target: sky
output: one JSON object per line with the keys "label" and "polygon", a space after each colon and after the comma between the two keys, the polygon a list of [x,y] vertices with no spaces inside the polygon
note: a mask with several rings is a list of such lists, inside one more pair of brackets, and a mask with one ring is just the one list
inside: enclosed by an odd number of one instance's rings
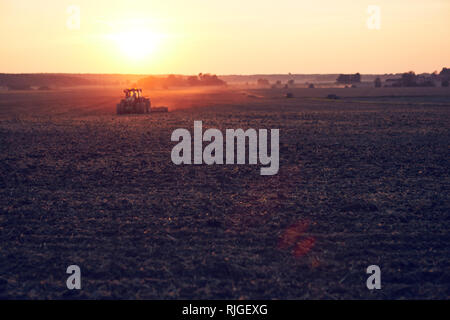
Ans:
{"label": "sky", "polygon": [[417,73],[439,71],[445,66],[450,67],[450,0],[279,0],[275,1],[261,0],[94,0],[0,0],[0,73],[33,73],[38,72],[61,73],[196,74],[200,72],[222,74],[344,73],[395,73],[413,70]]}

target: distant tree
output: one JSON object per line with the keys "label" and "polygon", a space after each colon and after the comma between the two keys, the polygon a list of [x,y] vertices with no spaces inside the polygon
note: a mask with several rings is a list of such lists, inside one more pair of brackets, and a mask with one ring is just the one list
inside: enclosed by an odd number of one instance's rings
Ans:
{"label": "distant tree", "polygon": [[408,87],[413,87],[417,85],[416,81],[416,76],[414,72],[412,71],[408,71],[410,72],[404,73],[402,75],[402,79],[401,77],[402,84],[403,86]]}
{"label": "distant tree", "polygon": [[186,77],[173,75],[168,75],[167,77],[155,76],[150,76],[140,79],[137,84],[137,87],[148,88],[152,89],[155,88],[160,88],[167,89],[171,87],[201,86],[217,86],[226,85],[226,82],[220,79],[216,75],[206,74],[200,73],[199,75],[195,75]]}
{"label": "distant tree", "polygon": [[382,87],[382,83],[380,78],[378,77],[377,77],[374,82],[375,87],[378,88]]}
{"label": "distant tree", "polygon": [[450,68],[445,68],[445,67],[441,70],[440,75],[446,75],[444,74],[450,75]]}
{"label": "distant tree", "polygon": [[445,80],[449,81],[450,79],[450,68],[443,68],[441,72],[440,71],[439,75],[442,81],[446,81]]}
{"label": "distant tree", "polygon": [[261,78],[257,80],[257,85],[261,87],[266,87],[270,86],[270,82],[266,79]]}
{"label": "distant tree", "polygon": [[180,86],[184,86],[184,80],[182,77],[178,77],[172,74],[173,75],[169,75],[166,79],[160,79],[160,81],[162,85],[163,88],[176,87]]}
{"label": "distant tree", "polygon": [[312,89],[315,88],[315,85],[311,83],[312,84],[309,84],[308,88]]}
{"label": "distant tree", "polygon": [[361,75],[358,73],[354,74],[340,74],[337,79],[336,81],[339,83],[344,84],[360,83],[361,81]]}
{"label": "distant tree", "polygon": [[427,80],[424,84],[424,86],[431,87],[435,87],[436,85],[436,83],[435,82],[431,80]]}
{"label": "distant tree", "polygon": [[208,73],[204,74],[200,73],[199,76],[199,80],[201,84],[201,85],[210,86],[217,86],[226,85],[226,83],[222,80],[217,77],[217,75],[212,75]]}
{"label": "distant tree", "polygon": [[197,76],[189,76],[187,79],[187,84],[190,86],[198,86],[200,82]]}
{"label": "distant tree", "polygon": [[7,84],[8,91],[9,90],[32,90],[31,86],[27,84]]}

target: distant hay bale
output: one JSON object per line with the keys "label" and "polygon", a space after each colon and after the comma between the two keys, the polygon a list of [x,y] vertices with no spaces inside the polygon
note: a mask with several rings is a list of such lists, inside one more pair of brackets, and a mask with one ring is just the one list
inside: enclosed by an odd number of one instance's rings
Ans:
{"label": "distant hay bale", "polygon": [[285,98],[293,98],[294,97],[293,93],[289,92],[288,93],[287,92],[285,96],[287,97]]}
{"label": "distant hay bale", "polygon": [[312,84],[309,84],[308,88],[313,89],[315,88],[315,85],[311,83]]}
{"label": "distant hay bale", "polygon": [[329,94],[328,96],[327,94],[327,99],[331,99],[336,100],[341,98],[335,94]]}

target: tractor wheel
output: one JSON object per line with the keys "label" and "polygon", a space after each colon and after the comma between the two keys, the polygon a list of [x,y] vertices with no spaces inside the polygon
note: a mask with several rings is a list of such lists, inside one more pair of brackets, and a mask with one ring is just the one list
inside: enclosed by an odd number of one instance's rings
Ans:
{"label": "tractor wheel", "polygon": [[142,102],[140,104],[140,112],[141,114],[145,114],[145,104],[146,103]]}
{"label": "tractor wheel", "polygon": [[124,103],[123,101],[117,105],[117,114],[124,114],[128,113],[127,107],[126,103]]}

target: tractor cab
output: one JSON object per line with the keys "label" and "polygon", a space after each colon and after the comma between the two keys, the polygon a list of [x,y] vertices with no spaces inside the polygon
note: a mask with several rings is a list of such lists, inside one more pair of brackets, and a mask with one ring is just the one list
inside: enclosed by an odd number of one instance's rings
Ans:
{"label": "tractor cab", "polygon": [[130,89],[126,89],[124,90],[125,96],[128,100],[130,98],[134,100],[138,100],[139,101],[142,97],[142,89],[139,89],[134,88]]}
{"label": "tractor cab", "polygon": [[123,90],[125,97],[117,106],[117,114],[128,114],[137,113],[135,114],[149,113],[151,105],[150,99],[143,97],[142,93],[142,89],[133,88]]}

